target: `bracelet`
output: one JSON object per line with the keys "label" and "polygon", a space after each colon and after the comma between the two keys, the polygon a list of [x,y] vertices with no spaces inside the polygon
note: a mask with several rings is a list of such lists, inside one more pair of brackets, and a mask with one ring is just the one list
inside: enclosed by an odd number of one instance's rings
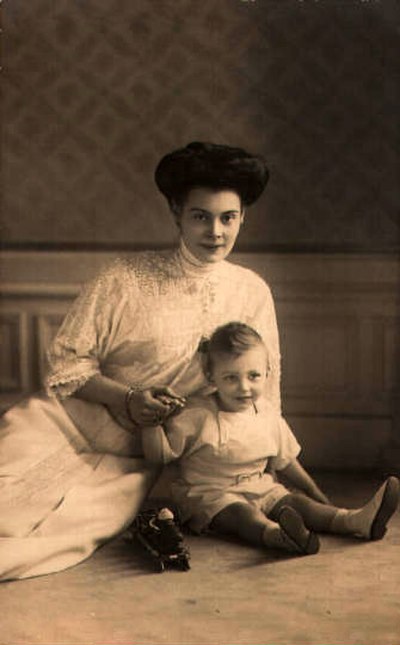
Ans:
{"label": "bracelet", "polygon": [[126,414],[128,418],[135,427],[139,427],[139,425],[137,421],[133,418],[130,409],[130,402],[133,396],[139,392],[141,392],[141,388],[138,386],[129,386],[127,392],[126,390],[125,399],[125,408]]}

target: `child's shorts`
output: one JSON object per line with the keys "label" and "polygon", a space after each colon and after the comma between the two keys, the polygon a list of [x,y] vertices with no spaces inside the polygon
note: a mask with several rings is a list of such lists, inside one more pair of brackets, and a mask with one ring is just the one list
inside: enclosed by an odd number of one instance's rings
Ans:
{"label": "child's shorts", "polygon": [[226,507],[238,503],[247,504],[259,508],[267,517],[278,501],[290,493],[284,486],[276,482],[269,473],[256,473],[240,477],[238,477],[236,483],[227,486],[219,485],[213,482],[212,486],[202,484],[191,486],[182,480],[176,480],[172,485],[172,495],[181,512],[183,521],[187,523],[194,532],[200,533],[206,530],[215,516]]}

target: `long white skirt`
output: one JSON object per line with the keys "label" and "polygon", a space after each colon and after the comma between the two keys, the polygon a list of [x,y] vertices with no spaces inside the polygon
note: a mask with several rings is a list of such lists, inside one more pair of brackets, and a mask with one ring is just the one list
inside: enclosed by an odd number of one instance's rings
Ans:
{"label": "long white skirt", "polygon": [[[101,406],[71,400],[69,412],[56,400],[43,395],[33,397],[15,406],[4,415],[0,422],[0,581],[41,575],[66,569],[89,557],[96,548],[126,528],[134,518],[141,504],[157,478],[158,469],[138,457],[130,456],[128,434],[115,424]],[[81,419],[87,428],[88,419],[92,419],[93,434],[83,432],[77,421]]]}

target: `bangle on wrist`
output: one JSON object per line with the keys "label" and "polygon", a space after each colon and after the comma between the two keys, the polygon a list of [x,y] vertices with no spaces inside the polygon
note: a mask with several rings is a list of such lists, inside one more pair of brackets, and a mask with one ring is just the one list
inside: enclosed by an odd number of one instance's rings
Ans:
{"label": "bangle on wrist", "polygon": [[138,423],[133,417],[130,410],[130,404],[132,397],[136,394],[142,390],[139,386],[129,386],[127,392],[126,390],[125,399],[125,408],[126,414],[128,418],[135,427],[139,427]]}

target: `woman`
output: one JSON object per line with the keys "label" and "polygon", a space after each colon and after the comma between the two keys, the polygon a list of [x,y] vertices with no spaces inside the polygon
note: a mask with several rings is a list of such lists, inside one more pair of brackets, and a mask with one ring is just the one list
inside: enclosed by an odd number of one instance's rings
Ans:
{"label": "woman", "polygon": [[268,286],[253,272],[224,261],[232,249],[245,216],[245,207],[255,202],[269,180],[264,160],[240,149],[195,142],[164,157],[156,168],[155,181],[169,204],[180,233],[179,247],[171,251],[140,253],[129,259],[116,261],[87,286],[71,308],[49,351],[50,369],[46,384],[47,394],[27,400],[11,409],[3,418],[0,434],[0,473],[3,483],[0,493],[0,580],[22,578],[62,570],[85,559],[101,544],[129,526],[159,472],[143,460],[138,429],[153,425],[184,404],[184,397],[206,387],[199,349],[202,339],[209,337],[217,326],[236,319],[254,326],[272,349],[268,396],[276,408],[280,408],[279,379],[279,345],[273,301]]}

